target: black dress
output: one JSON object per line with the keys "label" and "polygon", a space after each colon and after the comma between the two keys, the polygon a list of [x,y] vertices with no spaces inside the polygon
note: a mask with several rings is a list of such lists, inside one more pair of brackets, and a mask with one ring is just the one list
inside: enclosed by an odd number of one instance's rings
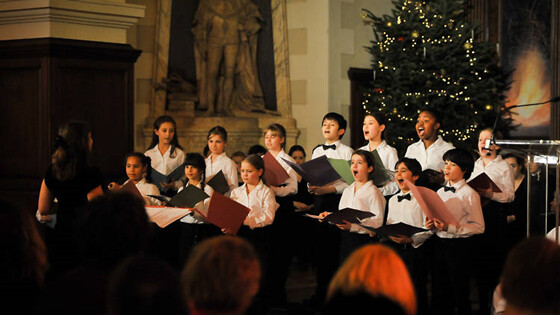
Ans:
{"label": "black dress", "polygon": [[44,179],[46,185],[58,202],[58,206],[56,224],[53,231],[49,231],[46,238],[46,242],[48,249],[50,266],[49,277],[55,277],[70,270],[79,263],[78,252],[74,243],[74,230],[76,225],[85,213],[85,207],[88,201],[87,197],[88,193],[97,187],[104,184],[104,179],[100,171],[95,167],[86,167],[79,171],[75,177],[69,180],[63,181],[58,180],[53,174],[52,169],[52,165],[46,171]]}

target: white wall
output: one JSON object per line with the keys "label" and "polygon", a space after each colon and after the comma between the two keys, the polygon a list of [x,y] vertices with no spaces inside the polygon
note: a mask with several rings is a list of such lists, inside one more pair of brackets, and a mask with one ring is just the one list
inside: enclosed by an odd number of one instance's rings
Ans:
{"label": "white wall", "polygon": [[[349,119],[350,91],[350,84],[347,74],[349,67],[370,68],[370,55],[363,49],[373,37],[372,27],[364,24],[361,16],[363,7],[377,14],[388,14],[393,7],[391,0],[287,0],[288,31],[290,50],[290,72],[292,92],[292,107],[293,115],[301,132],[298,143],[304,146],[309,155],[313,146],[324,142],[320,128],[322,116],[330,111],[336,111]],[[350,138],[347,134],[342,141],[348,144]]]}

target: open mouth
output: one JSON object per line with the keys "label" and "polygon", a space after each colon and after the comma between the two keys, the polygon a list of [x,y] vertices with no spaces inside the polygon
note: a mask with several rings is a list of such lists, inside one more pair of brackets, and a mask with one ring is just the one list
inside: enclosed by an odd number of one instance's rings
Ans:
{"label": "open mouth", "polygon": [[422,127],[419,127],[418,130],[418,134],[420,135],[424,135],[425,131],[426,130]]}
{"label": "open mouth", "polygon": [[404,183],[404,179],[397,179],[397,182],[400,183]]}
{"label": "open mouth", "polygon": [[354,170],[352,172],[355,177],[358,173],[358,171]]}

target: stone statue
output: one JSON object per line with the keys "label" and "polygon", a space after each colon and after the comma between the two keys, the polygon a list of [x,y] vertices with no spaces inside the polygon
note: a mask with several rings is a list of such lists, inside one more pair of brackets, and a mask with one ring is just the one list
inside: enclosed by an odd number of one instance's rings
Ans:
{"label": "stone statue", "polygon": [[192,28],[195,40],[195,49],[197,84],[197,90],[199,102],[198,109],[206,111],[207,115],[214,115],[233,116],[233,108],[249,111],[265,112],[263,95],[258,76],[257,61],[257,34],[261,28],[262,18],[256,5],[250,0],[201,0],[194,17]]}

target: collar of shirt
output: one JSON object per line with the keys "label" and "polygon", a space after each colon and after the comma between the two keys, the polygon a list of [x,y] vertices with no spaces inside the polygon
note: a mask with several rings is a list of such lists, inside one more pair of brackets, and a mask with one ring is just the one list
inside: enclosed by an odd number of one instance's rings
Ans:
{"label": "collar of shirt", "polygon": [[223,159],[225,158],[223,157],[227,157],[225,150],[224,152],[217,156],[214,162],[212,162],[212,155],[210,155],[206,158],[207,162],[209,162],[214,163],[219,161]]}
{"label": "collar of shirt", "polygon": [[136,183],[137,188],[138,186],[142,186],[142,185],[146,184],[146,180],[144,176],[138,183]]}
{"label": "collar of shirt", "polygon": [[244,194],[249,195],[253,194],[253,193],[258,191],[262,189],[264,188],[262,187],[268,187],[263,183],[262,178],[252,191],[248,194],[247,193],[247,184],[245,183],[241,186],[239,188],[243,187],[243,190],[242,190]]}
{"label": "collar of shirt", "polygon": [[[202,189],[201,186],[201,182],[200,182],[196,185],[192,185],[200,189]],[[190,183],[188,180],[184,187],[186,188],[187,187],[191,184]]]}
{"label": "collar of shirt", "polygon": [[352,189],[352,191],[354,194],[361,190],[364,190],[369,188],[367,187],[373,186],[373,182],[370,180],[368,180],[365,184],[360,187],[356,192],[355,190],[356,184],[355,180],[349,187],[353,188]]}
{"label": "collar of shirt", "polygon": [[151,149],[149,150],[155,152],[159,153],[159,155],[163,157],[168,156],[170,155],[171,147],[171,145],[166,152],[162,155],[159,149],[159,144],[157,144]]}
{"label": "collar of shirt", "polygon": [[461,179],[461,180],[452,185],[449,185],[449,183],[447,183],[448,188],[449,187],[451,187],[455,188],[455,192],[457,192],[460,188],[466,184],[466,180],[465,179]]}
{"label": "collar of shirt", "polygon": [[435,142],[429,147],[426,150],[434,149],[443,145],[445,142],[441,136],[439,134]]}
{"label": "collar of shirt", "polygon": [[501,155],[497,155],[495,159],[491,160],[488,164],[485,165],[483,160],[481,156],[475,163],[475,166],[479,165],[478,166],[483,168],[484,169],[488,167],[491,167],[491,165],[499,163],[503,160],[502,159]]}

